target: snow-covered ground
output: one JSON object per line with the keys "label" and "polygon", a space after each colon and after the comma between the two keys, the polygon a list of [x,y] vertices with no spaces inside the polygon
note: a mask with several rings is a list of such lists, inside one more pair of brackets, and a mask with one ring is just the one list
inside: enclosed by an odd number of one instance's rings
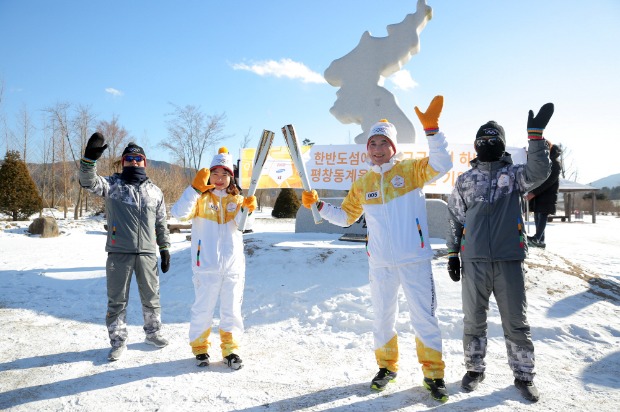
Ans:
{"label": "snow-covered ground", "polygon": [[254,224],[254,233],[245,235],[247,262],[246,284],[243,311],[247,331],[241,340],[244,368],[233,372],[220,362],[218,334],[214,334],[211,367],[196,368],[188,343],[188,320],[193,297],[187,232],[172,235],[172,265],[169,272],[161,275],[164,333],[172,343],[159,351],[143,343],[142,319],[137,287],[134,280],[128,312],[130,331],[128,350],[120,361],[111,363],[106,360],[109,344],[104,323],[106,300],[104,233],[101,219],[93,217],[80,220],[58,220],[63,234],[55,239],[26,236],[27,222],[0,222],[0,409],[15,411],[77,410],[172,411],[186,410],[241,411],[367,411],[424,410],[435,407],[458,411],[492,410],[497,411],[618,411],[620,404],[620,218],[599,215],[597,223],[583,222],[549,224],[546,250],[534,249],[526,261],[529,315],[537,356],[537,383],[542,399],[536,404],[530,404],[517,393],[507,364],[502,329],[496,305],[492,303],[489,315],[489,342],[487,378],[475,393],[463,393],[458,385],[464,372],[461,341],[462,329],[460,283],[451,282],[446,272],[445,244],[439,239],[431,239],[438,256],[433,261],[439,303],[438,314],[444,340],[444,356],[450,400],[444,406],[432,400],[421,384],[422,374],[415,354],[414,335],[402,293],[398,326],[401,349],[401,368],[397,382],[380,394],[369,389],[369,383],[377,370],[373,354],[371,328],[372,316],[367,275],[367,260],[363,244],[338,241],[339,234],[294,233],[294,221],[269,219],[267,212]]}

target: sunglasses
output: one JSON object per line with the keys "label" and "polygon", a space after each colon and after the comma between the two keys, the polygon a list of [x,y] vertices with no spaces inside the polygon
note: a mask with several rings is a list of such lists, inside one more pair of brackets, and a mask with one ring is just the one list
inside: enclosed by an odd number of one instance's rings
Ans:
{"label": "sunglasses", "polygon": [[141,155],[126,155],[123,160],[127,162],[131,162],[133,161],[140,162],[144,160],[144,157]]}
{"label": "sunglasses", "polygon": [[500,143],[500,139],[497,137],[480,137],[475,140],[475,144],[476,146],[480,146],[486,144],[488,144],[492,146]]}

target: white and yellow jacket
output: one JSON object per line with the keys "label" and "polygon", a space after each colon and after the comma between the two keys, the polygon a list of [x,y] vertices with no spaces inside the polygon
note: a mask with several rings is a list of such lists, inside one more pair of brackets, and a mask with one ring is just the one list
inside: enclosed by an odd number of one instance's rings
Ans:
{"label": "white and yellow jacket", "polygon": [[397,154],[387,163],[380,166],[372,165],[369,171],[362,177],[354,182],[340,208],[324,202],[319,213],[323,218],[334,224],[345,227],[353,224],[364,213],[368,230],[368,246],[369,264],[370,268],[397,266],[432,258],[433,254],[429,241],[425,197],[422,189],[424,185],[438,179],[452,168],[452,162],[443,133],[440,132],[428,138],[429,156],[424,158],[400,160],[403,155]]}
{"label": "white and yellow jacket", "polygon": [[238,221],[241,216],[241,207],[244,197],[240,195],[232,195],[220,190],[208,191],[200,196],[190,185],[171,209],[172,215],[182,221],[192,220],[191,252],[192,260],[192,270],[196,273],[239,273],[245,271],[245,261],[242,234],[238,229]]}

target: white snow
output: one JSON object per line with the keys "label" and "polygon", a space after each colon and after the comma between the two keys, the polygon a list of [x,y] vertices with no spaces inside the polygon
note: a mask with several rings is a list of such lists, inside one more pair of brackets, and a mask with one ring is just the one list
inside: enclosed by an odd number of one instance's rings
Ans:
{"label": "white snow", "polygon": [[[163,331],[172,343],[160,350],[143,343],[141,306],[134,280],[128,309],[129,347],[119,362],[107,362],[109,344],[104,321],[107,304],[103,221],[96,217],[59,220],[62,236],[48,239],[26,235],[29,222],[0,222],[0,409],[15,411],[95,411],[104,410],[147,411],[211,410],[216,411],[316,411],[425,410],[439,406],[421,385],[422,375],[415,353],[414,336],[403,294],[398,321],[401,360],[398,381],[380,394],[369,389],[369,383],[376,372],[371,333],[372,314],[367,277],[367,259],[363,243],[340,242],[337,234],[294,233],[294,221],[269,219],[268,212],[258,216],[252,234],[246,234],[247,271],[243,309],[246,331],[240,342],[245,368],[234,372],[220,363],[219,336],[215,327],[210,368],[196,368],[188,342],[188,320],[194,292],[191,277],[188,232],[172,235],[172,269],[161,277]],[[446,272],[445,245],[441,239],[431,239],[438,256],[433,261],[439,303],[438,316],[443,335],[446,378],[450,399],[443,407],[451,411],[616,411],[620,409],[620,218],[599,215],[593,225],[588,215],[583,222],[548,224],[546,250],[533,249],[526,261],[529,317],[536,350],[537,384],[542,396],[536,405],[523,400],[514,387],[507,361],[500,320],[495,302],[490,305],[487,378],[474,393],[462,393],[459,384],[464,371],[461,338],[463,332],[459,283],[452,282]]]}

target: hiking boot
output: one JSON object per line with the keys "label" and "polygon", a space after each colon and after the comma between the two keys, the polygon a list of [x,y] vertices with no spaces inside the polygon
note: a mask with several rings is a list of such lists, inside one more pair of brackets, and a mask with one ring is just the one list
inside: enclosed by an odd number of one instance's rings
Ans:
{"label": "hiking boot", "polygon": [[384,390],[388,383],[395,382],[397,376],[397,372],[390,371],[386,368],[380,368],[379,371],[372,380],[371,384],[371,388],[375,390],[380,391]]}
{"label": "hiking boot", "polygon": [[167,346],[169,342],[168,341],[168,340],[158,333],[154,333],[156,334],[147,335],[145,339],[145,343],[161,348]]}
{"label": "hiking boot", "polygon": [[448,395],[444,380],[442,379],[433,379],[425,377],[423,383],[424,387],[429,390],[432,398],[438,401],[442,402],[446,402],[448,399]]}
{"label": "hiking boot", "polygon": [[482,382],[485,378],[484,372],[467,371],[462,379],[461,386],[466,392],[470,392],[475,390],[478,386],[480,382]]}
{"label": "hiking boot", "polygon": [[206,353],[202,354],[200,354],[196,355],[196,362],[197,366],[201,367],[205,367],[209,365],[210,361],[209,360],[209,355]]}
{"label": "hiking boot", "polygon": [[225,361],[230,368],[234,370],[237,370],[242,368],[243,366],[241,358],[237,355],[233,353],[231,353],[231,354],[225,357]]}
{"label": "hiking boot", "polygon": [[126,345],[122,345],[120,346],[113,346],[109,352],[108,355],[108,360],[111,361],[117,361],[122,355],[125,351],[126,349]]}
{"label": "hiking boot", "polygon": [[527,381],[521,380],[516,378],[514,382],[515,385],[519,390],[522,396],[526,399],[533,402],[537,402],[540,396],[538,391],[536,387],[532,381]]}

